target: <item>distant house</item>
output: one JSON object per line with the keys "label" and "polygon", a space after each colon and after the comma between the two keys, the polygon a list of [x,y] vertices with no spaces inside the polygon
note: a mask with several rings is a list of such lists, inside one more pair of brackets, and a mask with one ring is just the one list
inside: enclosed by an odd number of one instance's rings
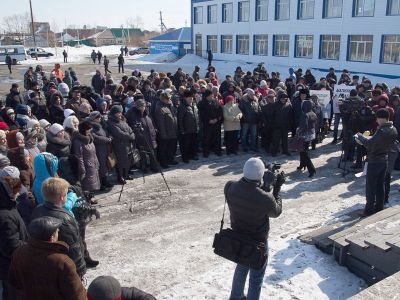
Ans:
{"label": "distant house", "polygon": [[189,49],[191,49],[191,31],[190,27],[184,27],[152,38],[149,40],[150,50],[150,54],[157,54],[167,52],[172,52],[178,56],[182,56],[186,54]]}
{"label": "distant house", "polygon": [[110,28],[111,32],[112,32],[116,39],[116,44],[125,45],[135,45],[137,44],[137,40],[143,38],[144,34],[140,29],[136,28]]}
{"label": "distant house", "polygon": [[96,47],[110,45],[115,45],[116,43],[116,38],[110,29],[106,29],[101,32],[99,32],[91,36],[90,36],[86,39],[87,43],[87,45]]}
{"label": "distant house", "polygon": [[[52,41],[54,41],[54,36],[47,38],[47,36],[43,35],[35,34],[35,38],[36,46],[39,47],[49,47],[49,43],[52,47]],[[30,47],[34,47],[34,43],[33,38],[32,36],[27,36],[24,41],[24,46],[28,48]]]}

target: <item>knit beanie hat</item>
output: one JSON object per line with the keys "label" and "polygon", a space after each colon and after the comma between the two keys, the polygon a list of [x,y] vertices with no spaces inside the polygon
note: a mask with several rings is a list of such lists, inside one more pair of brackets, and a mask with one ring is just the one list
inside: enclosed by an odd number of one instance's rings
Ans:
{"label": "knit beanie hat", "polygon": [[65,83],[60,83],[58,86],[58,90],[62,96],[63,98],[68,97],[69,93],[70,90],[68,85]]}
{"label": "knit beanie hat", "polygon": [[29,128],[23,131],[24,137],[25,142],[26,142],[38,135],[38,133],[35,129]]}
{"label": "knit beanie hat", "polygon": [[87,103],[82,103],[79,108],[79,111],[85,113],[89,114],[92,111],[92,107]]}
{"label": "knit beanie hat", "polygon": [[123,112],[123,107],[120,105],[115,105],[113,106],[112,106],[109,112],[110,115],[113,115],[119,112]]}
{"label": "knit beanie hat", "polygon": [[0,169],[4,168],[5,167],[10,165],[10,161],[8,157],[2,154],[0,154]]}
{"label": "knit beanie hat", "polygon": [[40,127],[44,129],[45,128],[51,124],[45,119],[40,119],[42,120],[39,120]]}
{"label": "knit beanie hat", "polygon": [[61,131],[64,130],[63,126],[57,123],[55,123],[51,125],[49,129],[49,132],[55,136],[56,135]]}
{"label": "knit beanie hat", "polygon": [[260,181],[262,178],[264,174],[265,170],[265,166],[262,160],[258,158],[251,158],[246,161],[246,162],[243,169],[243,173],[245,178],[252,181]]}
{"label": "knit beanie hat", "polygon": [[114,277],[108,276],[99,276],[92,281],[88,288],[87,293],[88,300],[114,300],[120,298],[122,292],[120,283]]}
{"label": "knit beanie hat", "polygon": [[36,126],[36,125],[40,125],[39,121],[35,119],[30,119],[27,123],[27,128],[32,128]]}
{"label": "knit beanie hat", "polygon": [[235,99],[232,95],[228,95],[225,100],[226,100],[226,103],[230,102],[235,100]]}
{"label": "knit beanie hat", "polygon": [[3,177],[8,176],[14,178],[18,178],[20,177],[20,173],[19,169],[14,166],[6,166],[0,170],[0,177]]}
{"label": "knit beanie hat", "polygon": [[260,87],[266,87],[267,86],[267,82],[264,80],[263,79],[260,83]]}
{"label": "knit beanie hat", "polygon": [[75,115],[75,112],[71,109],[65,109],[64,112],[64,118],[67,118],[71,115]]}
{"label": "knit beanie hat", "polygon": [[9,129],[8,125],[4,122],[0,121],[0,130],[9,130]]}
{"label": "knit beanie hat", "polygon": [[72,115],[70,116],[64,120],[63,125],[64,128],[68,128],[76,130],[78,130],[79,121],[77,117],[74,115]]}

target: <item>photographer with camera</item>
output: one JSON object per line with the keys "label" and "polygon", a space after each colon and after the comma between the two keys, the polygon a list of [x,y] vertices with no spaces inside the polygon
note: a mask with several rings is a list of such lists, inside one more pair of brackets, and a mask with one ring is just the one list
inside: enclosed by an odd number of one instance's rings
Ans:
{"label": "photographer with camera", "polygon": [[[226,184],[224,193],[229,207],[231,224],[232,231],[236,234],[243,236],[248,240],[260,245],[257,249],[264,248],[261,254],[263,258],[262,264],[259,269],[248,267],[253,264],[245,257],[241,258],[241,263],[237,264],[233,279],[231,295],[230,299],[234,300],[239,299],[246,299],[244,293],[244,287],[248,273],[250,272],[249,286],[247,296],[247,300],[252,300],[259,299],[262,285],[267,263],[268,249],[269,217],[276,218],[282,213],[282,203],[279,193],[282,185],[285,181],[285,176],[283,172],[275,173],[281,167],[277,165],[270,166],[268,170],[262,160],[258,158],[251,158],[246,161],[243,170],[244,176],[238,181],[230,181]],[[239,248],[238,252],[242,252]]]}

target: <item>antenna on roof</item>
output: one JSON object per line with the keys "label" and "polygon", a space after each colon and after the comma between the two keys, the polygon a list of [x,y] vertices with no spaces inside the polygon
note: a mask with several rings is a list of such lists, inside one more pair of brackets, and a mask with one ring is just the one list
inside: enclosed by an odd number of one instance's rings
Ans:
{"label": "antenna on roof", "polygon": [[168,30],[166,26],[163,21],[162,13],[160,10],[159,14],[160,12],[160,25],[161,33],[163,33]]}

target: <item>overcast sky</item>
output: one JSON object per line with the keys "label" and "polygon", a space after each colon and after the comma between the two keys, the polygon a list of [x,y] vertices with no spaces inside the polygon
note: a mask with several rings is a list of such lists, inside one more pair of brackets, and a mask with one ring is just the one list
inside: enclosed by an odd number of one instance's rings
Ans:
{"label": "overcast sky", "polygon": [[[120,27],[122,25],[126,26],[127,19],[132,18],[136,24],[137,15],[142,19],[142,28],[150,30],[159,29],[159,11],[162,11],[165,25],[169,28],[173,27],[177,28],[185,26],[185,20],[190,27],[190,0],[54,0],[32,0],[35,21],[43,22],[47,21],[52,25],[56,22],[59,31],[66,26],[73,24],[80,26],[86,24],[92,26]],[[29,0],[1,0],[0,23],[4,16],[29,12]]]}

